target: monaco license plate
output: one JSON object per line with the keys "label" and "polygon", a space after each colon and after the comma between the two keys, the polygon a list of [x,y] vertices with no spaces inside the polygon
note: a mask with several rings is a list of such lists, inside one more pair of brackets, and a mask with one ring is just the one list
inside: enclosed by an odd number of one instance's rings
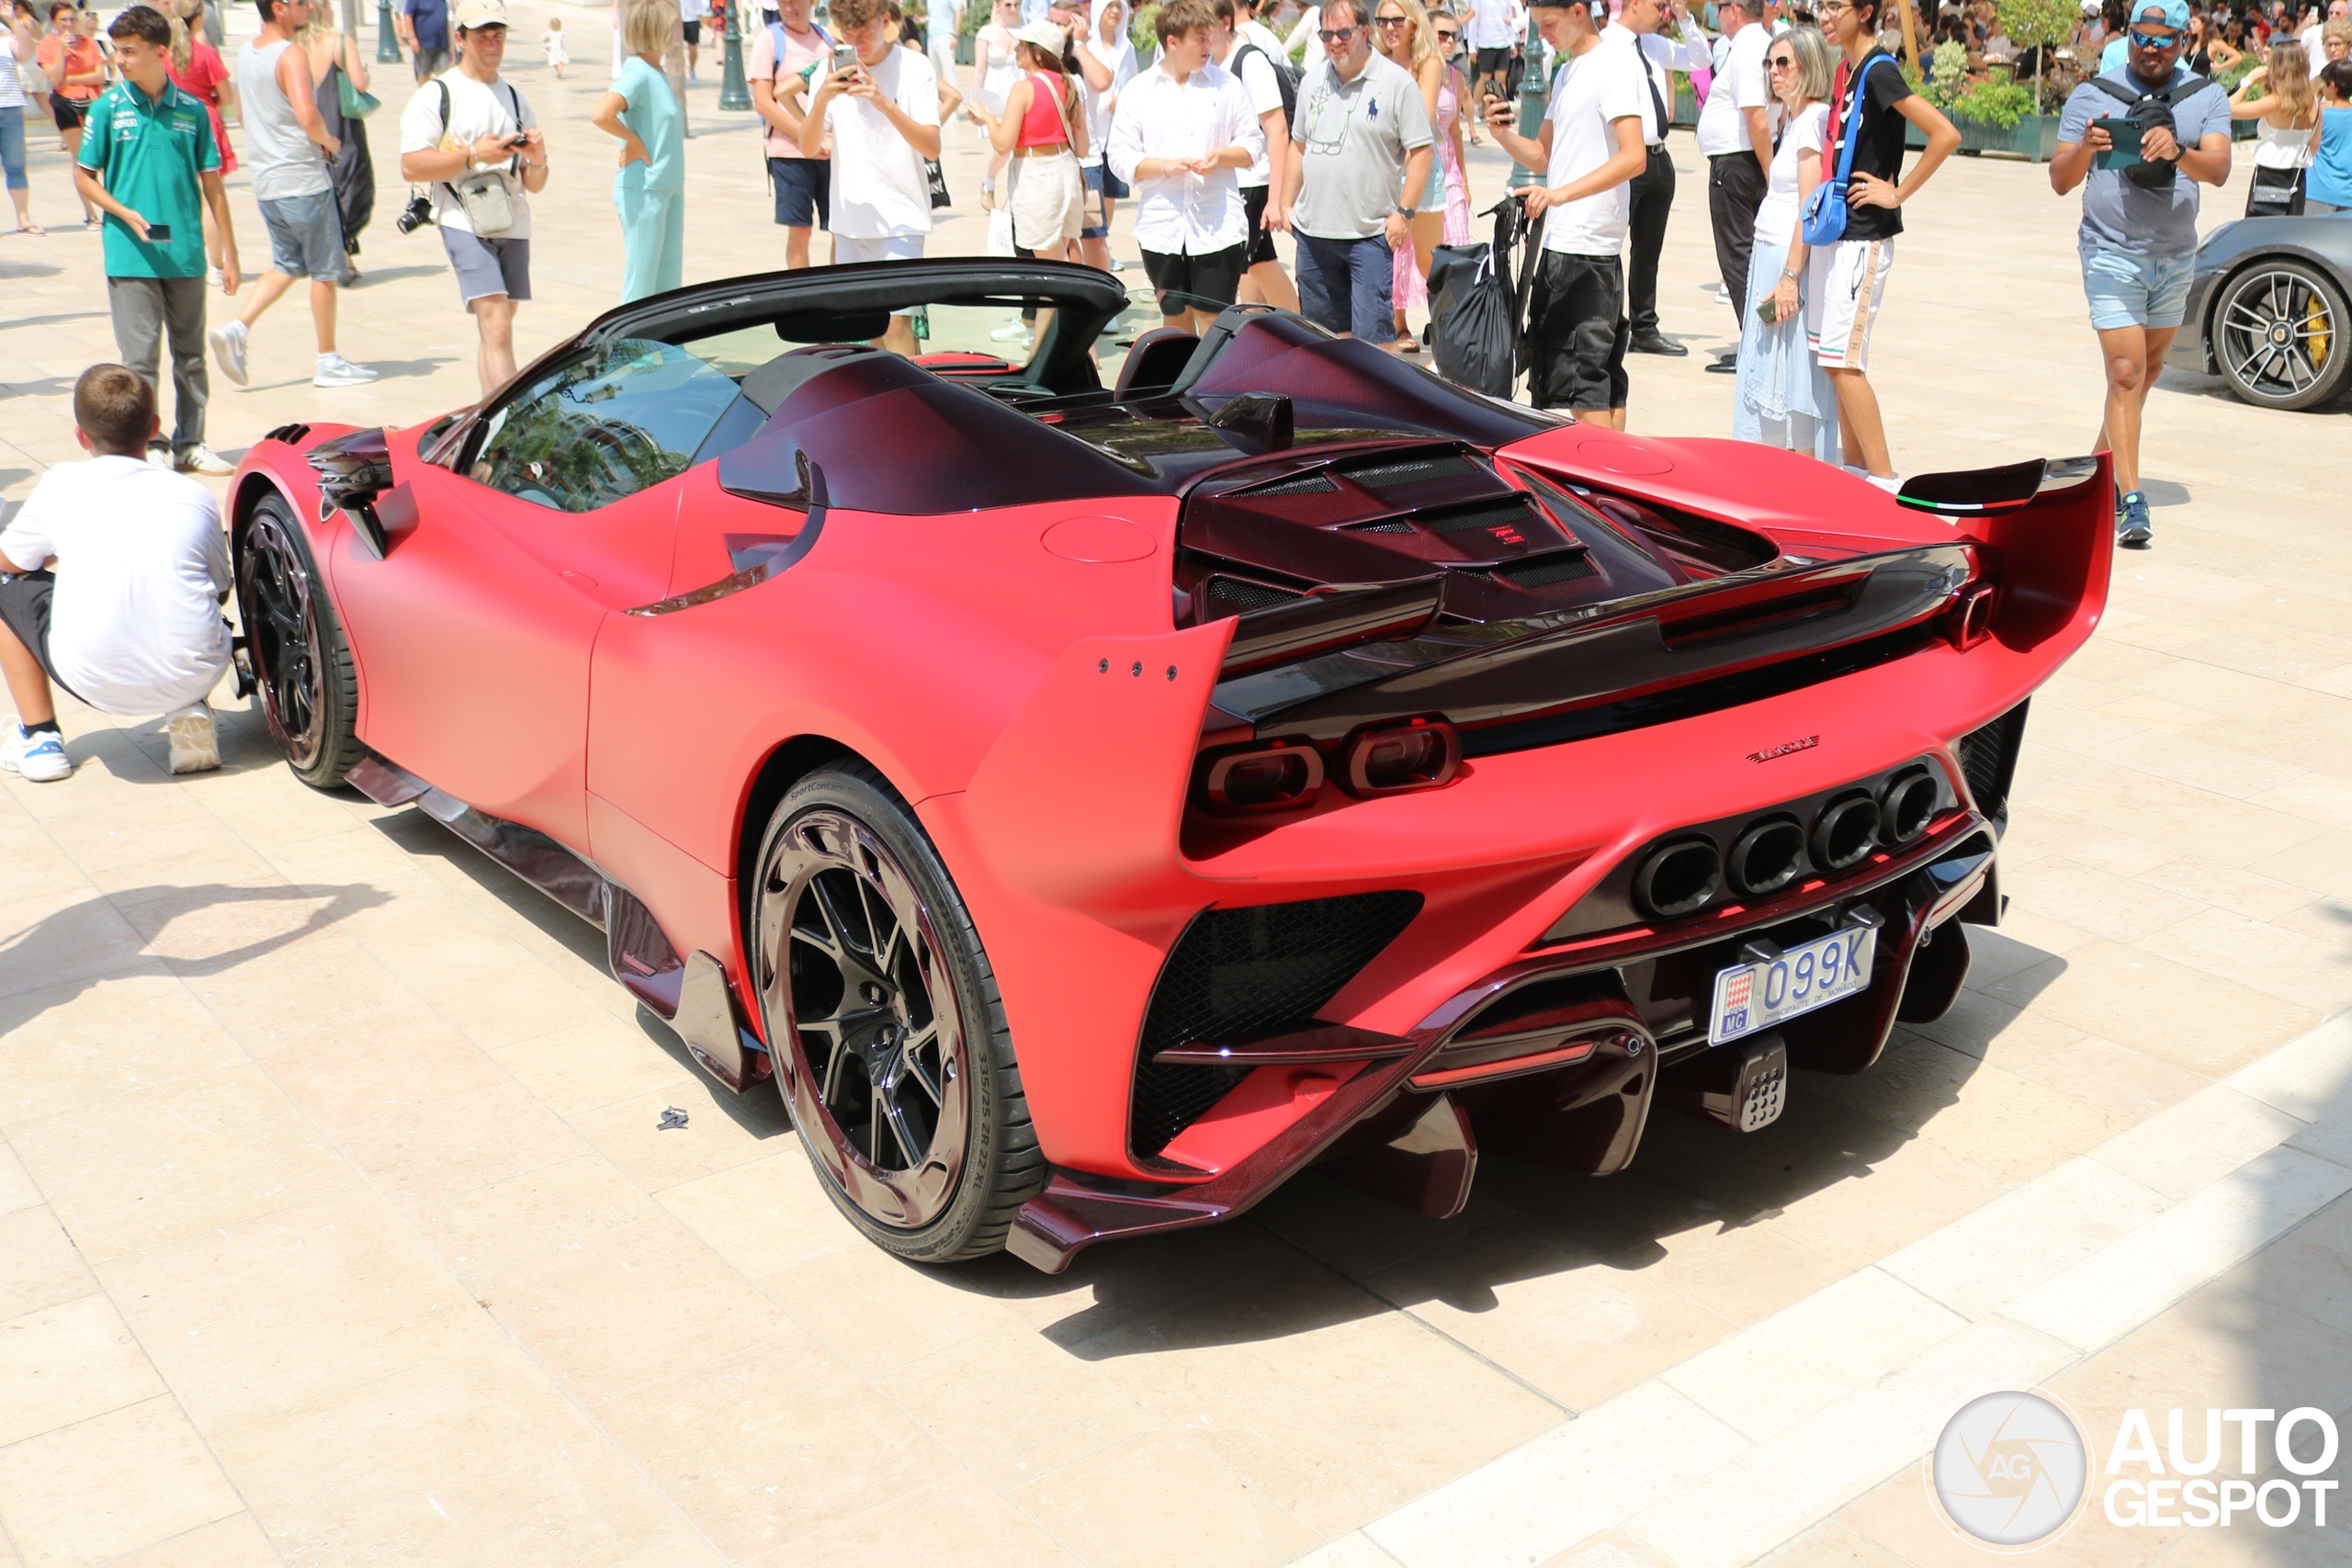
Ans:
{"label": "monaco license plate", "polygon": [[1877,932],[1876,923],[1858,923],[1774,954],[1754,943],[1742,953],[1746,961],[1717,972],[1709,1033],[1710,1044],[1719,1044],[1770,1027],[1868,988]]}

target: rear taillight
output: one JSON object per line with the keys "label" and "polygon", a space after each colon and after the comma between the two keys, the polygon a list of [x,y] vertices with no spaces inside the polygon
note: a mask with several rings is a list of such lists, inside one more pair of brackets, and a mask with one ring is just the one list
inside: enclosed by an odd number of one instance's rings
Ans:
{"label": "rear taillight", "polygon": [[1267,811],[1300,806],[1311,800],[1325,781],[1323,760],[1311,742],[1277,742],[1225,751],[1209,759],[1203,779],[1203,792],[1209,805],[1227,810]]}
{"label": "rear taillight", "polygon": [[1443,720],[1422,717],[1399,725],[1359,732],[1347,745],[1341,783],[1351,794],[1362,796],[1404,793],[1442,786],[1452,781],[1460,766],[1461,748],[1453,728]]}

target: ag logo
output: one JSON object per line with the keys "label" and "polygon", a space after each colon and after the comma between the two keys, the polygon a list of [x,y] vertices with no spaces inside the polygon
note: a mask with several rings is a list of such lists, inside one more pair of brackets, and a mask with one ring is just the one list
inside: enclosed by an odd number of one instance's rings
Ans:
{"label": "ag logo", "polygon": [[2087,1450],[2079,1424],[2061,1404],[2039,1392],[2010,1390],[1982,1394],[1962,1406],[1946,1424],[1928,1461],[1928,1489],[1945,1523],[1972,1543],[1994,1551],[2024,1551],[2042,1545],[2064,1531],[2081,1513],[2087,1495]]}

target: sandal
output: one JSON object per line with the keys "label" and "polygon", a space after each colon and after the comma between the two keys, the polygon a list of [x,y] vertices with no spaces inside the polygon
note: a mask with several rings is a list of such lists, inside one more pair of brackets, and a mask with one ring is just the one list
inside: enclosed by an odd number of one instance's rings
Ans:
{"label": "sandal", "polygon": [[45,236],[47,231],[40,225],[28,222],[13,229],[10,232],[38,237]]}

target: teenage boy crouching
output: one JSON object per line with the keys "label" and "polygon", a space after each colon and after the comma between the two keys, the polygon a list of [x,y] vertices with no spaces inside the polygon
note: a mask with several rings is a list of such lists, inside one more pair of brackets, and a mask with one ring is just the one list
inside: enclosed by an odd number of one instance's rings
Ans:
{"label": "teenage boy crouching", "polygon": [[35,782],[56,782],[71,775],[51,693],[51,682],[94,708],[129,717],[164,713],[174,773],[217,768],[220,760],[213,715],[205,699],[230,669],[232,644],[220,612],[233,583],[218,504],[202,484],[146,462],[145,446],[159,428],[153,384],[124,366],[101,364],[83,372],[73,394],[77,437],[92,458],[51,467],[0,537],[0,668],[17,710],[0,726],[0,767]]}

